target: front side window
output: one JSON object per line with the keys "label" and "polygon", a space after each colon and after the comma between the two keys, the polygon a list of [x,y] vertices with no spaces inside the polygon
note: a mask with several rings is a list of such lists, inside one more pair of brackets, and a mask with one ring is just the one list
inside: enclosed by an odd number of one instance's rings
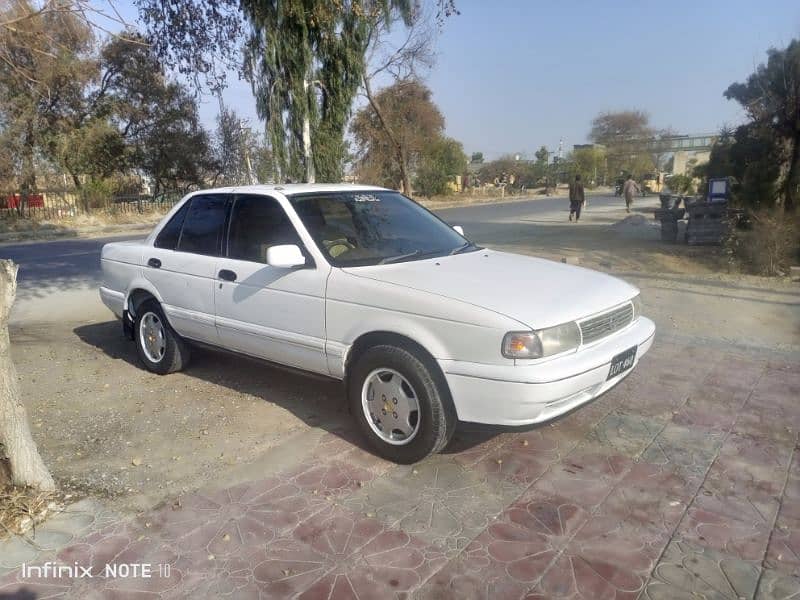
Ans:
{"label": "front side window", "polygon": [[359,266],[428,258],[477,249],[436,216],[398,192],[384,191],[347,191],[290,195],[290,201],[312,237],[331,264],[342,267]]}
{"label": "front side window", "polygon": [[219,253],[227,214],[228,198],[223,195],[203,195],[193,197],[184,221],[177,249],[180,251],[206,255],[218,255]]}
{"label": "front side window", "polygon": [[237,196],[233,209],[229,230],[227,257],[236,259],[262,263],[266,263],[267,249],[272,246],[290,244],[301,246],[301,240],[282,206],[274,198],[258,195]]}

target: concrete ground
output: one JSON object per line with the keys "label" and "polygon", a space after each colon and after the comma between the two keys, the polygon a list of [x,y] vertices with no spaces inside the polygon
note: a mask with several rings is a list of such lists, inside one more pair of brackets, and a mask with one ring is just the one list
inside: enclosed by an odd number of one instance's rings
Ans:
{"label": "concrete ground", "polygon": [[[90,295],[91,270],[90,248],[58,247],[54,254],[37,246],[38,268],[23,265],[20,299],[11,335],[37,442],[61,485],[88,497],[39,527],[31,543],[20,538],[0,542],[0,598],[91,597],[376,598],[410,595],[422,598],[797,598],[800,588],[800,396],[798,286],[782,282],[710,273],[714,265],[700,257],[687,268],[683,248],[662,247],[656,230],[629,220],[614,199],[592,199],[580,225],[566,224],[563,205],[550,201],[441,211],[450,222],[463,224],[476,241],[495,247],[572,260],[624,276],[642,286],[647,311],[659,325],[657,342],[632,375],[598,400],[553,423],[520,433],[462,429],[443,454],[412,467],[391,465],[368,453],[351,425],[339,387],[236,358],[200,351],[188,372],[164,378],[149,375],[137,367],[134,350]],[[47,560],[90,568],[94,577],[43,577],[21,571],[20,564],[43,566]],[[105,565],[152,564],[151,577],[102,577]]]}

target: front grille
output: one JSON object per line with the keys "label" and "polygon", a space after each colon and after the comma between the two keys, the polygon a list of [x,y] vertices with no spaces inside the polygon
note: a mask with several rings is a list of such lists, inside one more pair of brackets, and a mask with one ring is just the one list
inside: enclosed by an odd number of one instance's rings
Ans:
{"label": "front grille", "polygon": [[633,310],[631,302],[622,306],[597,316],[585,320],[579,323],[582,336],[582,343],[587,344],[596,341],[624,328],[632,322],[633,318]]}

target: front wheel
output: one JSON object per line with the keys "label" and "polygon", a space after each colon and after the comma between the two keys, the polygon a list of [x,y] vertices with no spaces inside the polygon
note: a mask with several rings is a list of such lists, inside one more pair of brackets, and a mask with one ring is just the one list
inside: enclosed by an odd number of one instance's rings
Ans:
{"label": "front wheel", "polygon": [[370,348],[356,362],[348,380],[348,394],[351,410],[362,432],[379,455],[394,462],[407,464],[416,462],[443,449],[452,437],[456,422],[456,416],[448,390],[440,374],[409,350],[397,346],[383,345]]}
{"label": "front wheel", "polygon": [[143,364],[149,371],[163,375],[183,369],[188,363],[190,355],[190,350],[188,345],[170,326],[159,304],[154,299],[143,303],[138,309],[135,323],[134,336],[139,357]]}

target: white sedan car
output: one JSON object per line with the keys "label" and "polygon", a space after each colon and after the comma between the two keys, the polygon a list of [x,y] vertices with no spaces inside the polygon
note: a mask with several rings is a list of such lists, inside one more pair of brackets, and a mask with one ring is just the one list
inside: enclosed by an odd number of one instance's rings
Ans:
{"label": "white sedan car", "polygon": [[101,299],[122,320],[124,330],[135,342],[144,367],[162,375],[186,367],[192,343],[200,343],[344,380],[352,414],[376,452],[391,460],[410,464],[445,447],[459,421],[510,426],[530,425],[551,419],[595,398],[626,377],[653,342],[654,323],[641,315],[638,289],[618,279],[583,268],[478,247],[426,209],[397,192],[374,187],[346,185],[284,185],[216,189],[191,193],[175,206],[144,242],[117,242],[103,246]]}

